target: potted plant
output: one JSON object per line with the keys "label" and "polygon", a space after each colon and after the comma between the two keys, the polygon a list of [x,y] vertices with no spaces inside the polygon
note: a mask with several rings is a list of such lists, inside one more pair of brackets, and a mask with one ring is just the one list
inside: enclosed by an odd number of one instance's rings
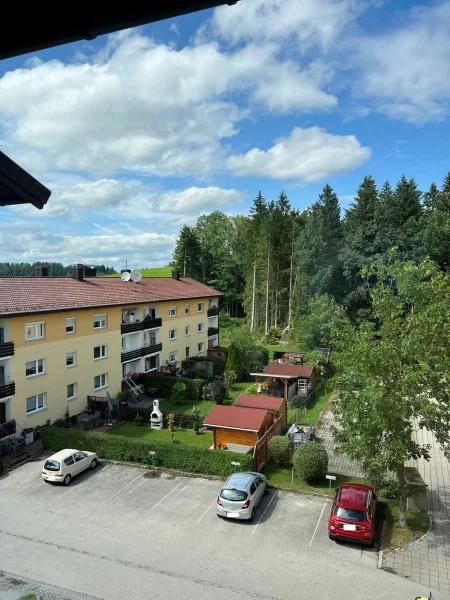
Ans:
{"label": "potted plant", "polygon": [[199,433],[199,426],[198,421],[194,421],[193,425],[193,429],[194,435],[198,435]]}
{"label": "potted plant", "polygon": [[174,430],[174,420],[175,418],[173,413],[170,413],[168,416],[167,420],[168,424],[168,428],[169,432],[173,432]]}

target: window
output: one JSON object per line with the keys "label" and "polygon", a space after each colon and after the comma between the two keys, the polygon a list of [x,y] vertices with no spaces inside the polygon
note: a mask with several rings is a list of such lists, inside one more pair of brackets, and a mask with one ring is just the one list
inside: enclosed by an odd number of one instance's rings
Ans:
{"label": "window", "polygon": [[203,312],[203,302],[201,302],[197,304],[197,311],[199,312]]}
{"label": "window", "polygon": [[169,363],[176,362],[176,352],[171,352],[169,355]]}
{"label": "window", "polygon": [[107,326],[107,316],[106,314],[103,314],[99,315],[94,315],[93,320],[93,328],[95,329],[99,329],[106,328]]}
{"label": "window", "polygon": [[190,347],[186,347],[186,358],[189,358],[190,356]]}
{"label": "window", "polygon": [[66,355],[66,366],[67,368],[76,366],[76,352],[67,352]]}
{"label": "window", "polygon": [[75,318],[66,318],[66,334],[70,334],[75,333]]}
{"label": "window", "polygon": [[339,517],[343,519],[362,522],[367,520],[366,517],[366,513],[363,511],[352,509],[341,507],[337,507],[334,512],[335,516]]}
{"label": "window", "polygon": [[147,307],[144,312],[144,318],[155,319],[156,317],[156,310],[155,308]]}
{"label": "window", "polygon": [[159,370],[159,355],[155,355],[155,356],[146,357],[145,360],[145,371]]}
{"label": "window", "polygon": [[204,327],[203,323],[199,323],[197,327],[197,331],[198,333],[202,333],[204,331]]}
{"label": "window", "polygon": [[44,338],[45,328],[45,322],[39,322],[37,323],[29,323],[25,324],[25,341],[35,340]]}
{"label": "window", "polygon": [[152,346],[157,344],[157,340],[156,333],[154,332],[149,332],[148,338],[147,336],[145,339],[145,345],[148,346]]}
{"label": "window", "polygon": [[67,385],[67,400],[71,400],[75,398],[76,398],[76,383],[72,383]]}
{"label": "window", "polygon": [[202,342],[203,343],[199,343],[198,346],[198,352],[203,352],[204,347],[204,343]]}
{"label": "window", "polygon": [[79,462],[85,459],[88,455],[84,452],[78,452],[74,454],[75,462]]}
{"label": "window", "polygon": [[187,304],[185,306],[185,314],[188,315],[190,314],[190,306],[191,305]]}
{"label": "window", "polygon": [[169,329],[169,340],[175,340],[176,338],[176,331],[175,329],[171,329],[170,331]]}
{"label": "window", "polygon": [[98,360],[106,358],[107,354],[106,349],[107,351],[107,346],[105,345],[101,345],[99,346],[95,346],[94,349],[94,360]]}
{"label": "window", "polygon": [[75,462],[73,457],[72,455],[64,459],[64,463],[68,466],[72,465]]}
{"label": "window", "polygon": [[190,335],[190,327],[189,325],[185,327],[185,335],[188,336]]}
{"label": "window", "polygon": [[26,363],[26,378],[28,378],[40,375],[44,373],[44,359],[38,359],[34,360],[28,361]]}
{"label": "window", "polygon": [[169,317],[175,317],[176,315],[176,306],[170,306],[169,309]]}
{"label": "window", "polygon": [[102,374],[94,377],[94,389],[96,390],[101,389],[107,386],[107,374]]}
{"label": "window", "polygon": [[45,409],[45,393],[32,396],[26,399],[26,410],[27,414],[33,413]]}

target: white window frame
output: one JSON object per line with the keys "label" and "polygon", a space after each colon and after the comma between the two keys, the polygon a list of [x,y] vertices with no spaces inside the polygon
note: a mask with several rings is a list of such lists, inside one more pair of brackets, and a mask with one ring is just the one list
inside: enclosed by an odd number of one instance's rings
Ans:
{"label": "white window frame", "polygon": [[202,322],[203,323],[198,323],[197,326],[197,333],[204,333],[204,323]]}
{"label": "white window frame", "polygon": [[190,304],[186,304],[185,307],[185,314],[188,315],[190,314]]}
{"label": "white window frame", "polygon": [[[156,360],[159,356],[160,359],[160,355],[158,354],[151,354],[153,355],[145,356],[144,359],[144,372],[147,373],[151,372],[156,371],[158,370],[159,366],[149,369],[145,369],[146,363],[147,361],[150,362],[150,359],[155,358]],[[157,359],[156,362],[158,363]]]}
{"label": "white window frame", "polygon": [[176,317],[177,312],[176,307],[177,306],[169,306],[169,318],[171,318]]}
{"label": "white window frame", "polygon": [[198,352],[203,352],[204,350],[204,342],[199,342],[197,348],[198,346]]}
{"label": "white window frame", "polygon": [[[66,399],[68,402],[77,398],[77,383],[75,382],[76,383],[67,384]],[[68,396],[69,386],[73,386],[73,394],[72,396]]]}
{"label": "white window frame", "polygon": [[[94,346],[94,361],[97,361],[106,359],[108,357],[107,352],[107,345],[105,344],[100,344],[102,345],[98,345]],[[99,357],[95,357],[95,351],[97,348],[104,349],[104,353],[103,355],[101,350],[100,352],[100,356]]]}
{"label": "white window frame", "polygon": [[[98,314],[93,316],[93,329],[97,330],[99,329],[103,329],[107,328],[107,314],[105,313],[101,313],[103,314]],[[97,320],[100,324],[101,325],[97,326],[94,325]],[[104,322],[103,326],[102,322]]]}
{"label": "white window frame", "polygon": [[190,336],[190,325],[187,325],[185,328],[185,336]]}
{"label": "white window frame", "polygon": [[[76,321],[75,317],[70,317],[72,318],[66,318],[66,335],[70,335],[75,333],[76,331]],[[73,323],[71,326],[73,328],[72,331],[68,331],[68,325],[68,321],[72,321]],[[69,326],[70,328],[70,324]]]}
{"label": "white window frame", "polygon": [[[103,373],[103,374],[96,375],[94,378],[94,390],[96,391],[108,387],[108,375],[107,373]],[[95,380],[98,376],[100,379],[100,384],[102,384],[98,387],[95,387]],[[103,384],[102,381],[102,377],[103,379]]]}
{"label": "white window frame", "polygon": [[[176,336],[177,330],[175,329],[170,329],[169,332],[169,341],[172,341],[177,339],[177,334]],[[173,331],[174,335],[172,338],[171,335]]]}
{"label": "white window frame", "polygon": [[[40,358],[38,359],[32,359],[28,361],[26,361],[26,365],[33,362],[35,363],[36,373],[31,375],[26,375],[26,379],[29,379],[45,375],[45,360],[44,358]],[[38,365],[39,361],[42,361],[42,370],[40,373],[38,370]],[[27,370],[27,365],[26,368]]]}
{"label": "white window frame", "polygon": [[[46,338],[45,337],[45,321],[41,321],[43,322],[30,322],[25,324],[25,342],[37,340]],[[27,328],[29,327],[34,327],[34,336],[32,337],[27,337],[26,332],[27,334]],[[39,328],[40,330],[40,335],[39,332]]]}
{"label": "white window frame", "polygon": [[[197,303],[197,312],[203,312],[204,310],[204,302],[201,302]],[[202,308],[199,308],[200,307]]]}
{"label": "white window frame", "polygon": [[[71,352],[66,352],[66,368],[72,368],[77,366],[76,359],[76,351],[69,351]],[[73,363],[72,365],[68,365],[67,362],[68,355],[72,355],[73,357]]]}
{"label": "white window frame", "polygon": [[[176,350],[175,352],[171,352],[169,353],[169,357],[168,361],[169,363],[174,362],[176,362],[177,358],[176,357]],[[174,358],[171,358],[172,357]]]}
{"label": "white window frame", "polygon": [[[27,415],[31,415],[42,411],[46,409],[46,393],[40,393],[42,394],[37,394],[33,396],[26,398],[26,413]],[[34,409],[29,411],[28,408],[28,400],[32,400],[30,399],[35,399],[35,407]],[[39,406],[40,401],[42,402],[42,406]]]}

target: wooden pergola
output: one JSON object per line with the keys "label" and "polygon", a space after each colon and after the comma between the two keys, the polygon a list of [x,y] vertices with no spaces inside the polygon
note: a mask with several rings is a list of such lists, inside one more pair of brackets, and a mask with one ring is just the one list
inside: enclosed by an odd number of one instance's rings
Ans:
{"label": "wooden pergola", "polygon": [[268,385],[277,382],[281,382],[284,387],[284,399],[287,400],[288,396],[289,385],[300,378],[298,375],[276,375],[268,373],[250,373],[251,376],[255,377],[255,381],[257,385],[262,380]]}

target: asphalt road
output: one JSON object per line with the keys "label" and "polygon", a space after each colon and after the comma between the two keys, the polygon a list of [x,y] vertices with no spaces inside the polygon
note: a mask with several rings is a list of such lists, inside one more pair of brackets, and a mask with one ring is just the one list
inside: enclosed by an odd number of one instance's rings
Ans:
{"label": "asphalt road", "polygon": [[[182,598],[186,600],[233,600],[241,599],[290,600],[305,598],[325,600],[359,600],[364,599],[409,600],[430,593],[407,580],[376,569],[376,551],[357,546],[328,540],[327,525],[330,503],[319,498],[272,491],[263,500],[253,524],[217,519],[214,504],[221,482],[192,478],[185,478],[117,465],[104,465],[79,477],[68,488],[44,483],[40,477],[42,461],[33,461],[0,478],[0,570],[36,581],[106,600],[141,600]],[[435,600],[444,600],[446,596],[435,594]]]}

